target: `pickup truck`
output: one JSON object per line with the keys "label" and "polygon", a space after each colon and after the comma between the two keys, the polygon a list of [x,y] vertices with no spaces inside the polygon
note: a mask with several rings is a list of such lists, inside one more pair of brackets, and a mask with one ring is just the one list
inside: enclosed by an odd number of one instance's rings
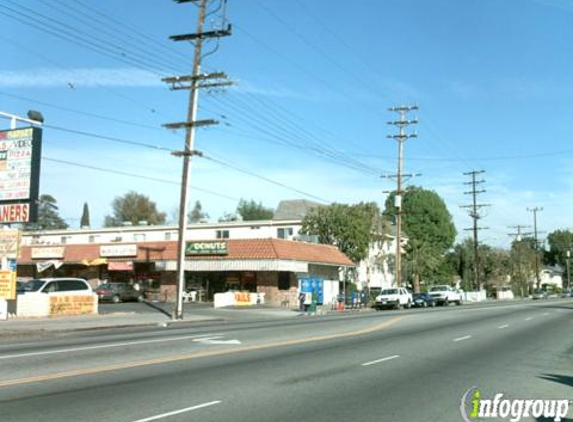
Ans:
{"label": "pickup truck", "polygon": [[399,309],[402,307],[411,308],[413,301],[412,295],[404,288],[398,288],[391,288],[382,290],[375,300],[374,308],[378,310],[386,308],[392,308]]}
{"label": "pickup truck", "polygon": [[446,285],[436,285],[431,287],[428,293],[435,299],[436,303],[440,305],[447,306],[451,303],[455,303],[458,305],[462,305],[462,295],[459,291],[454,289],[450,286]]}

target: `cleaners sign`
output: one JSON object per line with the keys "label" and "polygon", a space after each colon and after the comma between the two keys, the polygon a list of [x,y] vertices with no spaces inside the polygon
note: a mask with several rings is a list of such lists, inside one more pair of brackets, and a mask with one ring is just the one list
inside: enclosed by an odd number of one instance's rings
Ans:
{"label": "cleaners sign", "polygon": [[0,223],[36,222],[39,185],[41,147],[41,139],[42,129],[33,127],[0,131]]}

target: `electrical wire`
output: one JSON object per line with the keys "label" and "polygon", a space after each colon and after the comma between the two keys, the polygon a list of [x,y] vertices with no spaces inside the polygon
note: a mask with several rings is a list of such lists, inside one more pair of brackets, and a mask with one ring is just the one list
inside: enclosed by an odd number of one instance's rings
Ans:
{"label": "electrical wire", "polygon": [[[180,182],[164,179],[156,178],[139,174],[128,172],[111,169],[85,164],[42,156],[42,160],[62,164],[108,173],[131,177],[135,178],[180,186]],[[194,185],[193,184],[192,189],[233,201],[238,202],[241,200],[236,198]]]}

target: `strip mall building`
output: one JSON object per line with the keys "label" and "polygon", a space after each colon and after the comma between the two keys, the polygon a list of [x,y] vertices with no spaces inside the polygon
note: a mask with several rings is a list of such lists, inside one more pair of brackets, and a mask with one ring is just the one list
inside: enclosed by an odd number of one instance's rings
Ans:
{"label": "strip mall building", "polygon": [[[300,221],[270,221],[190,225],[186,237],[185,280],[187,290],[197,291],[200,300],[211,301],[215,293],[233,290],[264,293],[266,303],[278,306],[297,307],[297,293],[303,280],[318,279],[324,281],[324,302],[329,303],[338,294],[341,269],[355,265],[334,246],[306,243],[297,237]],[[140,283],[152,299],[173,301],[176,289],[177,229],[172,226],[135,226],[95,230],[89,229],[31,232],[25,233],[17,268],[19,278],[58,276],[73,276],[87,279],[93,285],[103,280],[131,281]]]}

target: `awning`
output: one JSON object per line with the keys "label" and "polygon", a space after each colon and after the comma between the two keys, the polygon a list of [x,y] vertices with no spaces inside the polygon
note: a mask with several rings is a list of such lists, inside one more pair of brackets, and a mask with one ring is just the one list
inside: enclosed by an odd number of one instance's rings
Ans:
{"label": "awning", "polygon": [[108,261],[108,271],[133,271],[134,266],[133,261]]}

